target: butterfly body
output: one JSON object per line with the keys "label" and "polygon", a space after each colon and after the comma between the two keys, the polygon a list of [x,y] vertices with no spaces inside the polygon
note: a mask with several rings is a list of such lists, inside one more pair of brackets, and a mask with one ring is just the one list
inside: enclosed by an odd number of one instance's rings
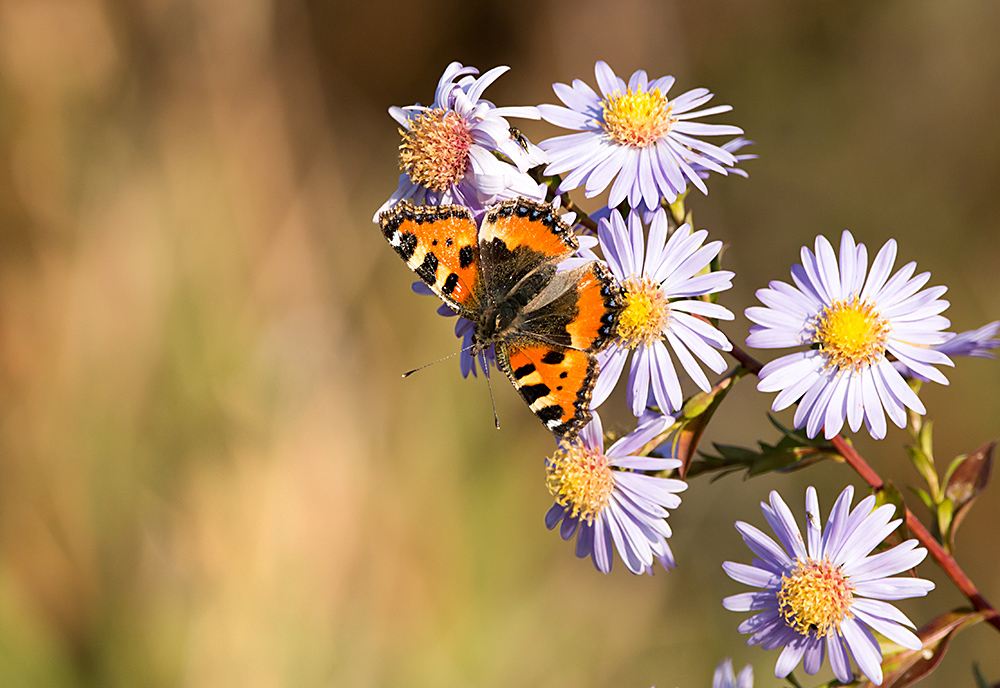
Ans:
{"label": "butterfly body", "polygon": [[466,208],[459,206],[413,206],[403,201],[381,215],[380,223],[384,236],[417,275],[456,312],[474,323],[473,354],[478,356],[493,345],[498,364],[533,411],[559,439],[572,439],[591,418],[589,403],[599,369],[594,354],[606,346],[613,337],[622,300],[621,289],[604,264],[592,262],[560,272],[556,265],[579,249],[575,235],[547,204],[521,198],[499,203],[488,210],[479,228]]}

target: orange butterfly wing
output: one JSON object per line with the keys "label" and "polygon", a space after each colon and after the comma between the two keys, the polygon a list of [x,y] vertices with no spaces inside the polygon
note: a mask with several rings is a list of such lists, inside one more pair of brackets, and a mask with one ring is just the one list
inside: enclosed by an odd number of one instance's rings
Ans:
{"label": "orange butterfly wing", "polygon": [[516,335],[497,344],[497,358],[500,366],[532,410],[560,440],[571,440],[591,419],[590,402],[599,371],[595,354],[612,339],[621,307],[621,288],[604,265],[593,262],[572,270],[557,274],[537,298],[545,304],[533,310],[530,302],[526,307],[523,326]]}
{"label": "orange butterfly wing", "polygon": [[408,201],[402,201],[380,215],[380,226],[386,239],[412,270],[441,298],[454,310],[463,316],[474,320],[478,297],[476,290],[479,262],[478,229],[468,209],[455,205],[414,207]]}
{"label": "orange butterfly wing", "polygon": [[502,342],[497,344],[497,357],[499,364],[532,411],[559,439],[570,440],[591,420],[590,401],[599,370],[595,356],[584,351],[540,343],[517,344]]}

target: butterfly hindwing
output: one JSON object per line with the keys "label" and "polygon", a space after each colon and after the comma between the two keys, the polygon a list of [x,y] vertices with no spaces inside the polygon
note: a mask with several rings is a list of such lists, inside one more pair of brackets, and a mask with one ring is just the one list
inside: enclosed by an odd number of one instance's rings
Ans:
{"label": "butterfly hindwing", "polygon": [[619,315],[624,305],[621,287],[604,263],[592,262],[584,266],[576,286],[577,299],[576,308],[577,314],[566,327],[570,335],[572,347],[594,352],[603,349],[610,341],[614,335]]}
{"label": "butterfly hindwing", "polygon": [[591,262],[573,269],[555,274],[540,292],[524,308],[521,329],[524,335],[532,336],[540,340],[594,353],[603,348],[613,336],[622,304],[621,288],[606,266],[597,262]]}
{"label": "butterfly hindwing", "polygon": [[591,420],[590,401],[598,372],[596,358],[587,352],[554,345],[524,341],[515,343],[499,342],[496,347],[498,363],[530,408],[558,439],[572,439]]}
{"label": "butterfly hindwing", "polygon": [[414,207],[404,200],[382,214],[379,219],[383,235],[412,270],[441,298],[455,311],[467,318],[475,319],[477,272],[479,268],[478,229],[468,209],[455,205]]}

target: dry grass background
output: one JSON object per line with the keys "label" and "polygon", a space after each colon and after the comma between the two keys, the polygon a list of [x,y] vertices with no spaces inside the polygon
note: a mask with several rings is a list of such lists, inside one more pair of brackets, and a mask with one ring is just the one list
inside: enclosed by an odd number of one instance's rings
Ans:
{"label": "dry grass background", "polygon": [[[800,245],[848,227],[871,248],[897,236],[901,261],[915,260],[949,288],[953,326],[964,330],[1000,317],[997,229],[1000,218],[1000,41],[1000,6],[990,0],[691,2],[649,0],[528,2],[237,0],[1,0],[0,22],[0,686],[61,686],[411,686],[709,686],[713,664],[726,655],[755,663],[759,686],[772,686],[775,654],[746,648],[718,599],[741,589],[718,568],[723,559],[749,560],[731,521],[763,522],[756,505],[774,487],[801,506],[805,484],[817,483],[826,509],[851,475],[833,464],[799,475],[693,484],[672,520],[679,571],[642,578],[598,574],[541,523],[548,505],[541,465],[552,441],[507,387],[497,388],[503,432],[492,430],[487,391],[448,363],[401,382],[397,373],[454,350],[449,324],[433,314],[436,304],[409,291],[410,276],[370,223],[371,213],[395,187],[397,134],[386,107],[431,99],[438,74],[449,61],[514,67],[487,94],[499,104],[552,102],[550,82],[591,77],[594,59],[605,58],[619,72],[675,73],[679,90],[707,85],[758,145],[749,180],[715,178],[711,197],[691,200],[698,223],[731,245],[724,260],[738,275],[724,302],[739,313],[768,279],[784,279]],[[961,361],[949,387],[925,390],[942,459],[970,450],[998,435],[998,363]],[[993,485],[968,518],[958,539],[959,557],[990,599],[1000,603],[997,488]],[[981,626],[963,633],[926,687],[972,685],[971,661],[1000,680],[996,631]],[[746,382],[721,412],[709,438],[747,443],[773,434],[763,421],[769,401]],[[873,465],[900,485],[915,484],[896,430],[884,442],[858,441]],[[929,564],[938,592],[902,606],[918,623],[963,601]],[[537,141],[552,130],[530,122],[522,129]],[[738,339],[748,325],[742,316],[725,330]]]}

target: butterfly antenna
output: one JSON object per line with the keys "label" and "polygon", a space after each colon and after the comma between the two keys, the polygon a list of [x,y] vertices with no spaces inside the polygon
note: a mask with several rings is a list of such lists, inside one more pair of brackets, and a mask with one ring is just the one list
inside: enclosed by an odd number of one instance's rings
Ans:
{"label": "butterfly antenna", "polygon": [[483,368],[487,381],[491,399],[491,404],[493,409],[495,426],[497,430],[500,430],[500,425],[493,394],[490,379],[489,367],[486,358],[485,351],[480,353]]}
{"label": "butterfly antenna", "polygon": [[471,349],[474,345],[470,344],[469,346],[463,348],[458,351],[436,360],[409,371],[402,374],[401,378],[405,378],[425,368],[449,359]]}

